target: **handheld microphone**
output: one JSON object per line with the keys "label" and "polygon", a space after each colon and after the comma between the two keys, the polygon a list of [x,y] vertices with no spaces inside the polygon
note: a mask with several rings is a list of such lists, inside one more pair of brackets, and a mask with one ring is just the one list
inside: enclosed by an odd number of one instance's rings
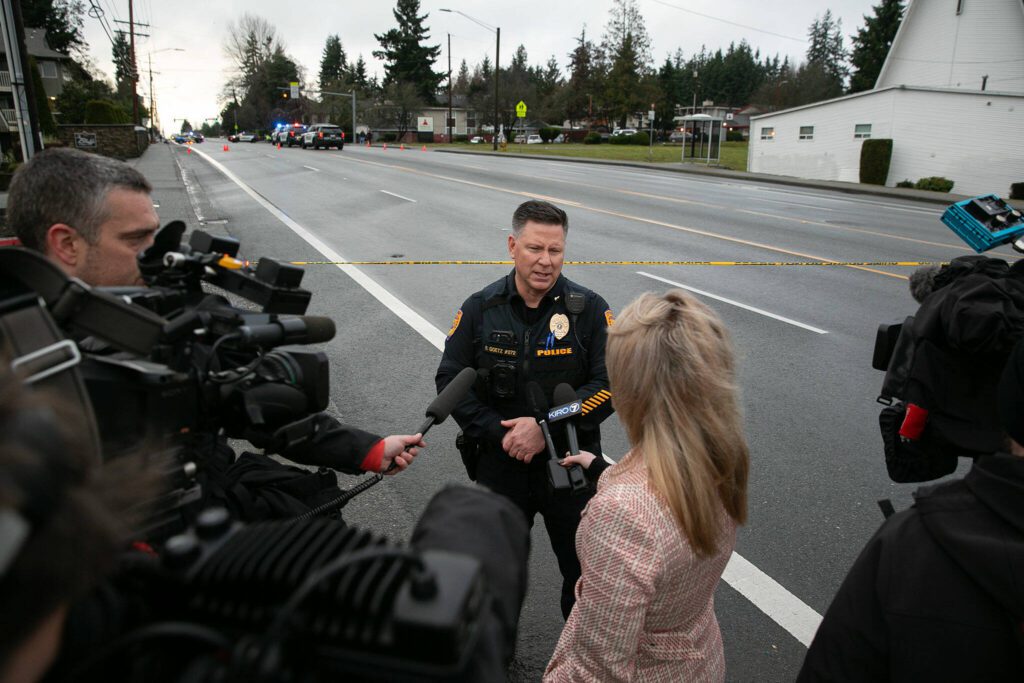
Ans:
{"label": "handheld microphone", "polygon": [[466,367],[445,387],[429,405],[425,412],[425,420],[417,432],[425,435],[432,425],[443,423],[457,404],[471,389],[477,378],[477,372],[474,368]]}
{"label": "handheld microphone", "polygon": [[266,324],[252,325],[244,325],[237,328],[236,333],[242,343],[261,346],[276,346],[284,344],[310,344],[327,342],[334,338],[336,330],[335,324],[332,319],[322,316],[297,316],[288,318],[282,318]]}
{"label": "handheld microphone", "polygon": [[[466,394],[471,389],[477,378],[477,372],[474,368],[466,367],[442,390],[428,406],[425,412],[425,419],[416,432],[425,435],[433,425],[443,423],[457,404]],[[390,472],[398,466],[393,462],[385,472]]]}
{"label": "handheld microphone", "polygon": [[[553,398],[555,402],[561,405],[549,412],[549,422],[552,413],[556,413],[556,420],[565,419],[568,445],[570,455],[578,455],[580,451],[575,421],[576,416],[582,412],[582,404],[574,389],[568,383],[561,383],[555,387]],[[580,465],[573,465],[568,468],[561,468],[566,472],[570,489],[574,493],[585,491],[588,487],[584,472]]]}
{"label": "handheld microphone", "polygon": [[549,456],[549,459],[556,461],[559,459],[554,444],[546,418],[548,411],[548,406],[546,398],[543,391],[537,382],[531,381],[526,386],[528,404],[542,430]]}

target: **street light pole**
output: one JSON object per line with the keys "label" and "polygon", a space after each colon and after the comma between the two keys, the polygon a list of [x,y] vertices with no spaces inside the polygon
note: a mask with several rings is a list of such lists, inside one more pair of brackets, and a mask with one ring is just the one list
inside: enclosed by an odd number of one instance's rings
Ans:
{"label": "street light pole", "polygon": [[451,70],[451,36],[449,32],[447,35],[448,41],[448,110],[446,124],[446,137],[445,141],[448,145],[452,143],[452,93]]}
{"label": "street light pole", "polygon": [[498,145],[497,141],[499,121],[499,98],[500,52],[500,27],[493,27],[461,11],[443,8],[438,11],[458,14],[491,31],[496,34],[496,47],[494,71],[495,91],[494,114],[494,127],[492,145],[493,150],[497,151]]}

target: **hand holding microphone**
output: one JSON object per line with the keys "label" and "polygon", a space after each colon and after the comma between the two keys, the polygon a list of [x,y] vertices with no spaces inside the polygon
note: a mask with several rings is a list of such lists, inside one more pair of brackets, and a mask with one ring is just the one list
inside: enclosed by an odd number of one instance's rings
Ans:
{"label": "hand holding microphone", "polygon": [[469,392],[476,380],[478,374],[474,368],[466,367],[442,390],[426,409],[424,421],[415,435],[385,437],[382,467],[384,474],[394,474],[406,468],[416,456],[419,448],[425,447],[422,437],[434,425],[443,423],[461,399]]}

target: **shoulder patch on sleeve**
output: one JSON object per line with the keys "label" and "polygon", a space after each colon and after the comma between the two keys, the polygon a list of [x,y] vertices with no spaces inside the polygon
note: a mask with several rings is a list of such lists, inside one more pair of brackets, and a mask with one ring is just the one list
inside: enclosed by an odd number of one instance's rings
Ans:
{"label": "shoulder patch on sleeve", "polygon": [[608,328],[609,327],[613,326],[614,322],[614,317],[611,310],[607,309],[604,314]]}
{"label": "shoulder patch on sleeve", "polygon": [[460,308],[457,312],[453,320],[452,325],[447,335],[448,339],[455,333],[458,328],[460,323],[463,316],[462,310]]}

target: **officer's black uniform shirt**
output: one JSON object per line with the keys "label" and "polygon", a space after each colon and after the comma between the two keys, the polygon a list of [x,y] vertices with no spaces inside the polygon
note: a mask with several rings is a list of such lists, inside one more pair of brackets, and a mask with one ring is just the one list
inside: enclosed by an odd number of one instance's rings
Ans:
{"label": "officer's black uniform shirt", "polygon": [[[484,368],[483,377],[453,411],[453,416],[468,437],[499,445],[506,431],[500,424],[500,420],[533,415],[526,401],[523,388],[527,382],[535,380],[541,384],[550,403],[554,384],[566,382],[573,386],[583,404],[583,413],[579,422],[581,446],[599,444],[598,426],[612,411],[605,357],[607,330],[613,319],[608,305],[601,296],[576,284],[561,276],[535,309],[527,306],[515,287],[514,271],[469,297],[455,317],[435,379],[439,392],[465,367]],[[506,359],[515,363],[517,392],[504,400],[498,400],[489,392],[486,365],[494,359],[483,349],[494,346],[483,338],[485,313],[491,308],[510,310],[511,325],[517,338]],[[585,306],[581,313],[573,315],[566,311],[565,295],[570,289],[585,294]],[[549,329],[550,319],[558,313],[570,319],[570,331],[558,340]],[[560,440],[556,431],[556,447]]]}

